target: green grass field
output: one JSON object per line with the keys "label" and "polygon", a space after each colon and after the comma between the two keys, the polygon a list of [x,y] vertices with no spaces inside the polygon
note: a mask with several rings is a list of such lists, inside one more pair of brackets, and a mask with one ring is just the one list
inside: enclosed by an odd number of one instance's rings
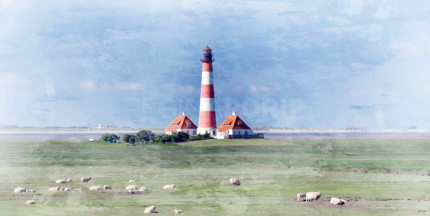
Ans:
{"label": "green grass field", "polygon": [[[183,215],[430,215],[430,141],[274,141],[258,139],[254,140],[210,140],[164,145],[128,146],[120,144],[93,144],[77,141],[0,141],[0,215],[142,215],[144,208],[155,204],[160,215],[172,215],[175,208],[184,210]],[[323,195],[317,202],[308,203],[295,201],[297,192],[320,191]],[[55,180],[60,178],[71,178],[74,182],[61,185],[83,190],[67,192],[49,192],[48,188],[56,186]],[[130,184],[148,187],[150,191],[144,194],[128,194],[124,187]],[[114,190],[94,191],[84,190],[91,186],[105,184],[112,186]],[[330,205],[329,200],[332,196],[347,199],[347,204],[343,206]],[[37,193],[23,193],[17,194],[12,191],[19,186],[37,190]],[[240,177],[242,185],[238,187],[231,187],[228,182],[229,177]],[[94,178],[88,183],[81,183],[78,178],[89,175]],[[168,190],[161,189],[164,184],[176,184],[179,188]],[[26,205],[25,200],[36,199],[37,205]],[[128,183],[129,179],[137,179],[136,183]]]}

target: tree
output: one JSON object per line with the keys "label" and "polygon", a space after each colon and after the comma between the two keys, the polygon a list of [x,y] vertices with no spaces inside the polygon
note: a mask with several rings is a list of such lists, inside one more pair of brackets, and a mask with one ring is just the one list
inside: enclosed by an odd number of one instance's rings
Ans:
{"label": "tree", "polygon": [[179,133],[174,133],[171,135],[166,134],[162,135],[155,136],[152,140],[153,142],[158,143],[175,142],[183,142],[188,140],[189,139],[189,135],[187,133],[181,132],[177,132]]}
{"label": "tree", "polygon": [[207,132],[204,134],[198,134],[197,136],[193,136],[189,139],[194,140],[202,140],[209,139],[211,138],[209,133]]}
{"label": "tree", "polygon": [[140,131],[136,134],[136,140],[137,142],[142,141],[149,141],[153,139],[154,137],[154,136],[152,132],[153,131],[142,130]]}
{"label": "tree", "polygon": [[125,134],[122,139],[123,139],[124,142],[129,143],[130,138],[134,135],[126,134]]}
{"label": "tree", "polygon": [[134,144],[135,144],[136,138],[134,135],[132,135],[129,140],[129,143]]}
{"label": "tree", "polygon": [[106,134],[103,134],[99,140],[101,142],[105,142],[116,143],[120,138],[120,137],[114,134],[104,133]]}
{"label": "tree", "polygon": [[189,134],[182,132],[177,132],[179,133],[175,134],[174,141],[177,142],[183,142],[188,140],[189,138]]}

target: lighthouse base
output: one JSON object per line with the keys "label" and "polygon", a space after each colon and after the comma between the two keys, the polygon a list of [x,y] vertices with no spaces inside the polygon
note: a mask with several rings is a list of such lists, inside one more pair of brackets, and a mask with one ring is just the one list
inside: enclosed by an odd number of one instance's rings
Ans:
{"label": "lighthouse base", "polygon": [[197,131],[197,133],[202,135],[206,133],[208,133],[212,138],[216,138],[216,130],[218,129],[214,128],[198,128]]}

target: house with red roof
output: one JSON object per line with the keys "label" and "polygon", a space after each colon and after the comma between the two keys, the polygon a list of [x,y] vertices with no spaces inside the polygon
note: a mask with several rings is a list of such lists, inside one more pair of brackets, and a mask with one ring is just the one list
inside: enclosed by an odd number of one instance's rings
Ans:
{"label": "house with red roof", "polygon": [[247,126],[245,122],[237,115],[235,111],[233,111],[231,115],[227,117],[217,129],[217,139],[239,138],[246,138],[256,134],[251,130],[252,129],[248,126]]}
{"label": "house with red roof", "polygon": [[177,116],[166,128],[165,130],[165,134],[171,135],[171,134],[179,132],[183,132],[189,134],[190,136],[194,136],[197,135],[197,127],[185,114],[185,112],[183,112],[182,115]]}

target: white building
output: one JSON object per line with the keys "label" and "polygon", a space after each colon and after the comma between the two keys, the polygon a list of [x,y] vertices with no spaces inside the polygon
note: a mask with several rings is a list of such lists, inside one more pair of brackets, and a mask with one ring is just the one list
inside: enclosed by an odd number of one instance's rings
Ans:
{"label": "white building", "polygon": [[186,116],[184,112],[183,113],[183,114],[179,116],[178,116],[167,126],[165,130],[165,134],[171,135],[172,133],[183,132],[189,134],[190,136],[194,136],[197,135],[197,126]]}
{"label": "white building", "polygon": [[239,116],[237,116],[235,111],[233,111],[232,115],[228,116],[217,129],[217,134],[216,138],[219,139],[240,138],[245,138],[250,135],[255,135],[255,134],[243,121]]}

